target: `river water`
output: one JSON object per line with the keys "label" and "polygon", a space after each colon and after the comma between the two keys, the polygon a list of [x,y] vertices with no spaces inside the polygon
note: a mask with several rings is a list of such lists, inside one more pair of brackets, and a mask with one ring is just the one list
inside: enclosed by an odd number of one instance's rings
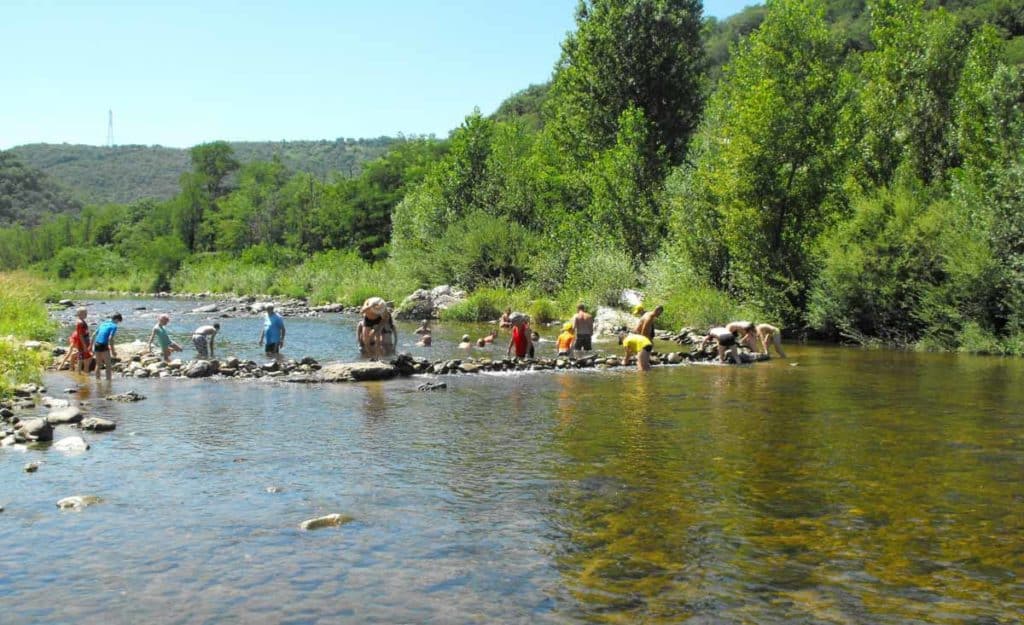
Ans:
{"label": "river water", "polygon": [[[639,374],[632,369],[445,377],[447,391],[416,392],[422,378],[370,384],[298,386],[261,381],[87,379],[52,373],[46,380],[53,396],[78,382],[89,413],[117,421],[116,432],[86,435],[93,448],[70,457],[49,449],[0,450],[0,618],[1,623],[865,623],[1020,624],[1024,595],[1024,360],[786,345],[790,358],[747,366],[678,366]],[[352,318],[332,315],[317,319],[288,319],[287,355],[347,360],[356,357]],[[185,313],[195,302],[139,300],[94,304],[93,314],[121,310],[127,318],[118,338],[146,337],[157,312],[172,312],[172,334],[186,341],[190,328],[212,318]],[[259,319],[225,319],[225,353],[258,358]],[[427,356],[455,356],[461,333],[483,334],[484,326],[440,326]],[[299,522],[336,511],[355,519],[341,527],[302,532]],[[78,512],[57,510],[56,500],[74,494],[97,494],[103,501]],[[101,400],[101,396],[132,389],[149,398],[131,406]],[[401,326],[401,344],[413,343],[412,326]],[[43,462],[37,474],[21,470],[30,461]]]}

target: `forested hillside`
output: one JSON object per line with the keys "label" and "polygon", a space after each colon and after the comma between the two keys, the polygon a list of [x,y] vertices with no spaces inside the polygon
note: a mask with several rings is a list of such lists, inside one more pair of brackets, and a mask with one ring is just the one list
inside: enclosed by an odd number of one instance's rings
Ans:
{"label": "forested hillside", "polygon": [[353,179],[329,180],[288,169],[283,160],[242,163],[235,148],[221,141],[194,147],[174,198],[85,209],[78,218],[58,217],[36,228],[0,228],[0,267],[28,267],[82,286],[277,293],[353,303],[373,294],[396,300],[418,286],[452,283],[474,291],[468,302],[448,315],[485,320],[512,301],[543,319],[570,312],[578,301],[614,305],[623,287],[643,288],[648,302],[666,305],[664,324],[702,326],[742,318],[780,323],[793,333],[919,348],[1024,354],[1024,77],[1012,56],[1017,5],[999,0],[930,10],[922,0],[872,0],[841,5],[820,0],[769,0],[732,49],[716,76],[708,60],[708,27],[698,0],[584,0],[548,83],[520,91],[490,117],[473,110],[446,140],[399,140]]}
{"label": "forested hillside", "polygon": [[70,195],[41,171],[24,165],[12,153],[0,152],[0,226],[15,224],[35,225],[56,214],[75,214],[82,208]]}
{"label": "forested hillside", "polygon": [[[189,150],[156,146],[116,146],[111,148],[96,146],[57,144],[30,144],[9,149],[22,162],[45,173],[71,191],[76,199],[86,204],[126,203],[146,198],[165,200],[171,198],[179,189],[179,178],[189,167]],[[334,174],[351,177],[359,174],[364,163],[378,158],[392,142],[391,138],[383,137],[375,139],[340,139],[333,141],[237,142],[230,144],[240,162],[245,163],[278,159],[290,170],[309,173],[323,180]]]}

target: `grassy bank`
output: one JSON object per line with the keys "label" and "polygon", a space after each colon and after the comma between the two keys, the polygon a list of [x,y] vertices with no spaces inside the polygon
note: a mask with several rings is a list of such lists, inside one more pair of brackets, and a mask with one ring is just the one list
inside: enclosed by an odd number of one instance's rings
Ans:
{"label": "grassy bank", "polygon": [[22,343],[27,340],[51,341],[55,327],[47,313],[45,302],[52,292],[52,284],[27,273],[19,272],[6,274],[0,273],[0,397],[7,397],[16,384],[39,381],[47,354],[23,348]]}

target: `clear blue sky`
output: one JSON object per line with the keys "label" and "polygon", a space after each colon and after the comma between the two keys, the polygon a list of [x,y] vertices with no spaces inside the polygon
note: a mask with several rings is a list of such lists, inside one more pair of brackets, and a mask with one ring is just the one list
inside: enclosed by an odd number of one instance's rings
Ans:
{"label": "clear blue sky", "polygon": [[[0,75],[0,149],[35,142],[105,144],[108,108],[113,110],[115,143],[185,147],[212,140],[288,140],[432,133],[442,138],[476,107],[488,115],[511,93],[549,78],[565,34],[573,28],[576,0],[519,0],[512,2],[456,0],[415,0],[173,1],[127,0],[103,1],[0,0],[0,36],[5,58]],[[725,18],[754,0],[712,0],[705,4],[705,14]]]}

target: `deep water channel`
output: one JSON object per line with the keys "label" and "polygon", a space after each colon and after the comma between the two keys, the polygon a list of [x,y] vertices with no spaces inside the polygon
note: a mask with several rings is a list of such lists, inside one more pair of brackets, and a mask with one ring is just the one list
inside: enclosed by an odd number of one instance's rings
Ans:
{"label": "deep water channel", "polygon": [[[110,386],[67,374],[47,375],[50,396],[80,383],[88,414],[117,421],[116,432],[84,435],[93,447],[81,455],[63,455],[49,448],[0,449],[0,620],[4,623],[780,623],[1019,623],[1024,609],[1024,360],[787,344],[790,358],[744,366],[687,366],[617,370],[445,376],[447,391],[416,392],[422,377],[381,383],[305,386],[260,381],[115,378]],[[345,360],[355,359],[354,319],[340,314],[287,320],[287,356]],[[172,312],[171,332],[191,359],[190,329],[214,318],[185,312],[206,302],[135,300],[92,305],[92,319],[117,309],[127,317],[118,339],[146,338],[158,312]],[[224,354],[258,359],[259,318],[223,319]],[[454,344],[463,331],[482,336],[485,326],[437,326],[434,348],[409,350],[418,355],[458,357]],[[302,532],[299,522],[336,511],[355,518],[341,527]],[[76,512],[58,510],[55,501],[76,493],[97,495],[104,501]],[[106,402],[101,396],[132,389],[148,397],[135,405]],[[414,344],[413,325],[402,325],[403,350]],[[33,460],[43,463],[36,474],[22,471]],[[80,432],[59,427],[56,438]]]}

